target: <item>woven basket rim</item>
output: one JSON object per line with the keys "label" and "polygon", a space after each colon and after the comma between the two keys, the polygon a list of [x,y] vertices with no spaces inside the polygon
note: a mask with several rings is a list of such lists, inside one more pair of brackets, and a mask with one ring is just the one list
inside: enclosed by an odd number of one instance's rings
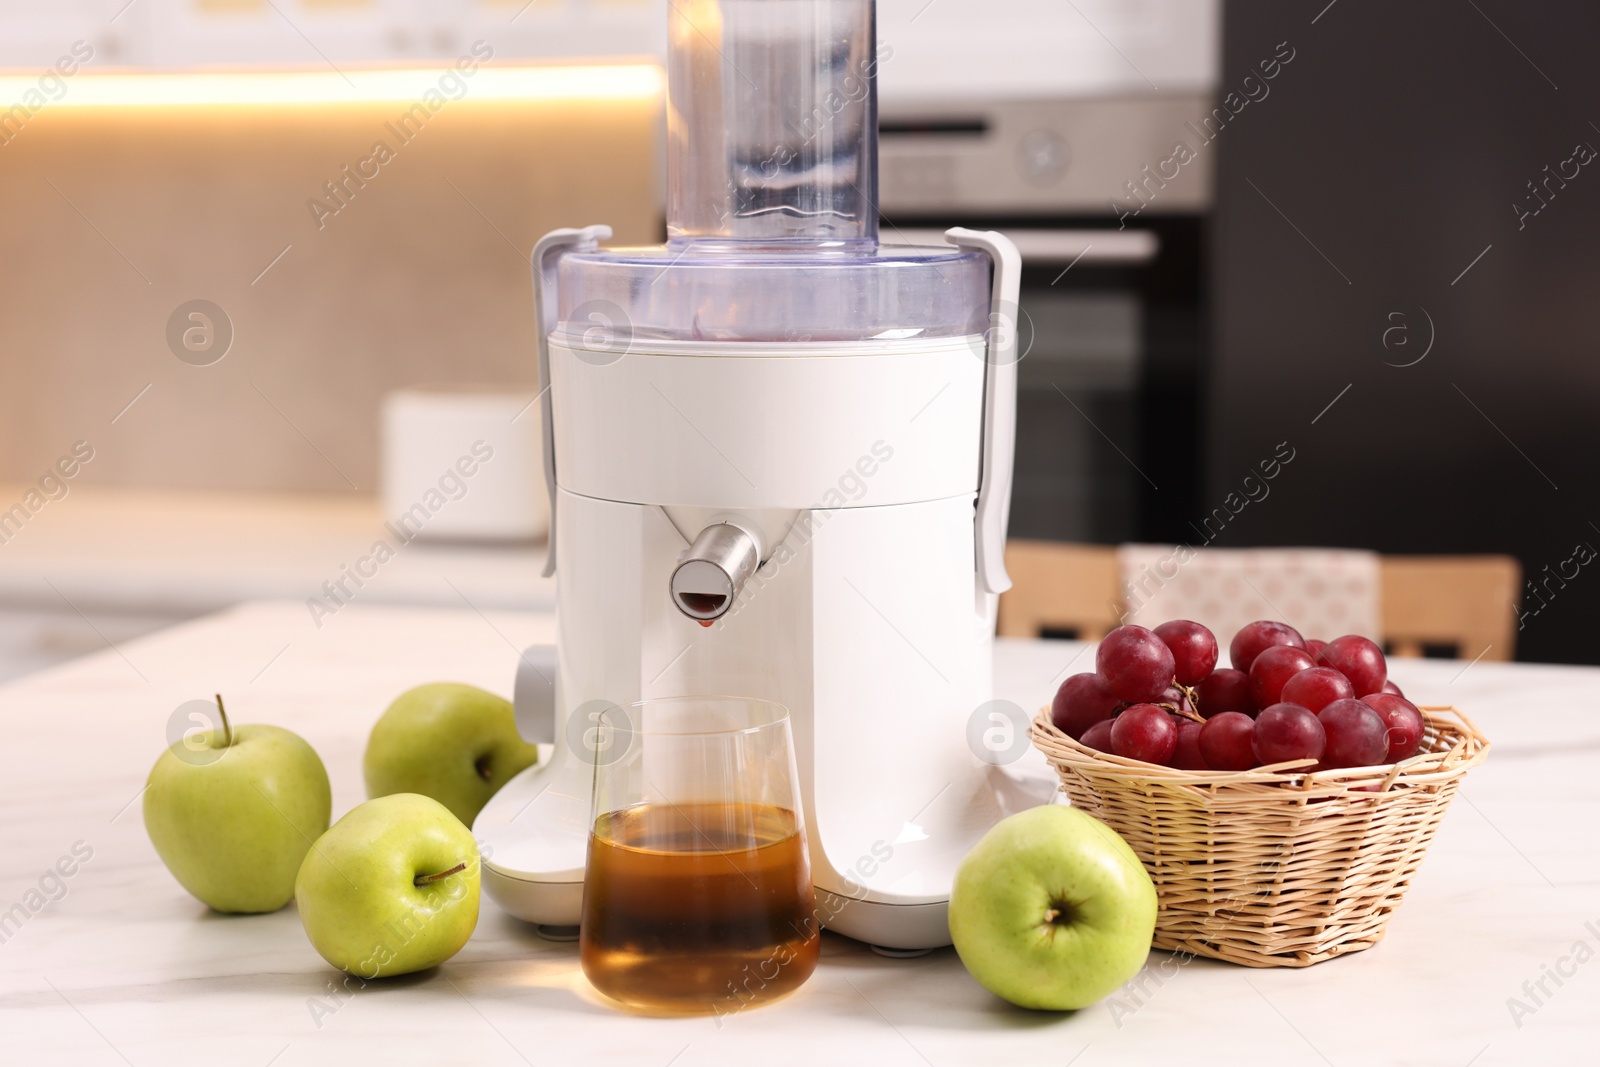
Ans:
{"label": "woven basket rim", "polygon": [[1202,771],[1178,769],[1125,758],[1091,749],[1058,729],[1051,720],[1049,705],[1042,708],[1031,726],[1034,743],[1052,764],[1061,764],[1097,778],[1191,787],[1265,787],[1276,791],[1314,789],[1320,787],[1363,787],[1380,782],[1380,794],[1397,786],[1425,784],[1458,777],[1486,760],[1492,745],[1465,713],[1449,705],[1418,706],[1426,725],[1433,725],[1437,739],[1448,742],[1396,764],[1318,771],[1303,770],[1311,761],[1294,761],[1240,771]]}

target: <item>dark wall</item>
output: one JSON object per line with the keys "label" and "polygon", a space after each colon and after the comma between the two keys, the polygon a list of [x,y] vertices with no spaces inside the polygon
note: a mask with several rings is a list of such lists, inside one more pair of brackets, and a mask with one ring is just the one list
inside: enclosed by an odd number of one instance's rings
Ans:
{"label": "dark wall", "polygon": [[[1219,183],[1213,246],[1213,349],[1207,377],[1206,508],[1215,506],[1284,440],[1297,456],[1271,484],[1271,495],[1244,508],[1213,543],[1226,546],[1296,543],[1360,547],[1395,553],[1505,552],[1520,558],[1529,577],[1552,575],[1580,544],[1600,546],[1600,161],[1581,162],[1600,145],[1600,5],[1573,2],[1530,5],[1504,0],[1295,0],[1227,0],[1221,88],[1235,89],[1286,41],[1295,56],[1227,125],[1218,142]],[[1550,580],[1543,608],[1523,618],[1519,659],[1600,663],[1600,566],[1597,561],[1564,585]],[[1567,179],[1550,178],[1542,209],[1527,186],[1564,170]]]}

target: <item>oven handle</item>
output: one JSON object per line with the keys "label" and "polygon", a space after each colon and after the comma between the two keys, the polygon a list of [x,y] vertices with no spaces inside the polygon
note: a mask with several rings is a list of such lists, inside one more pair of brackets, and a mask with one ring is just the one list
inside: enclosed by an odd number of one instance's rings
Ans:
{"label": "oven handle", "polygon": [[[1148,265],[1155,260],[1160,250],[1160,239],[1154,231],[1140,229],[1120,230],[1092,229],[1007,229],[1006,234],[1016,246],[1024,267],[1077,266],[1108,267],[1135,267]],[[937,245],[945,243],[943,231],[916,228],[902,229],[891,227],[880,239],[886,244]]]}

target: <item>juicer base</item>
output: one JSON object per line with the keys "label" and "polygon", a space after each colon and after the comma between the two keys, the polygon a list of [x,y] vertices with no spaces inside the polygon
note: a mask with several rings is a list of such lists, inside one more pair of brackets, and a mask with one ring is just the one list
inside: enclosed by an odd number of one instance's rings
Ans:
{"label": "juicer base", "polygon": [[907,959],[918,958],[930,954],[935,949],[904,949],[890,948],[879,945],[869,945],[870,950],[877,955],[890,959]]}
{"label": "juicer base", "polygon": [[499,870],[489,861],[482,864],[483,884],[489,895],[507,912],[517,918],[543,926],[577,926],[581,912],[583,881],[537,881],[511,876]]}
{"label": "juicer base", "polygon": [[952,944],[948,924],[948,901],[919,904],[888,904],[840,895],[818,888],[816,892],[817,912],[824,917],[824,928],[863,942],[879,953],[928,951]]}

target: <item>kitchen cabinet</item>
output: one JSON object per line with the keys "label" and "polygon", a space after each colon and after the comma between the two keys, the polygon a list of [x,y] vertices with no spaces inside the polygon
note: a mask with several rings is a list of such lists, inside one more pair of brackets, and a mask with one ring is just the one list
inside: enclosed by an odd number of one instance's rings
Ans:
{"label": "kitchen cabinet", "polygon": [[[1273,83],[1272,96],[1230,122],[1219,162],[1211,309],[1215,333],[1204,418],[1208,472],[1200,513],[1219,505],[1240,477],[1287,439],[1300,457],[1266,503],[1228,531],[1221,547],[1296,544],[1359,547],[1394,554],[1508,554],[1518,557],[1528,579],[1518,606],[1517,655],[1537,661],[1600,663],[1594,629],[1600,586],[1585,565],[1600,544],[1592,502],[1600,484],[1594,418],[1600,387],[1595,361],[1600,183],[1577,158],[1593,159],[1600,141],[1593,115],[1573,102],[1593,100],[1598,87],[1590,46],[1600,34],[1600,10],[1592,5],[1527,6],[1429,2],[1377,7],[1339,4],[1316,21],[1271,0],[1234,0],[1227,8],[1224,70],[1241,73],[1288,39],[1300,55]],[[1469,164],[1446,164],[1469,144]]]}
{"label": "kitchen cabinet", "polygon": [[[381,604],[447,607],[471,611],[553,609],[555,581],[543,578],[544,544],[397,543],[374,499],[356,495],[174,492],[80,486],[0,544],[0,684],[91,652],[119,656],[126,643],[151,632],[257,598],[294,602],[309,634],[333,626],[349,607]],[[379,566],[369,560],[378,539],[390,540],[394,556]],[[10,487],[0,487],[6,499],[16,498]]]}

